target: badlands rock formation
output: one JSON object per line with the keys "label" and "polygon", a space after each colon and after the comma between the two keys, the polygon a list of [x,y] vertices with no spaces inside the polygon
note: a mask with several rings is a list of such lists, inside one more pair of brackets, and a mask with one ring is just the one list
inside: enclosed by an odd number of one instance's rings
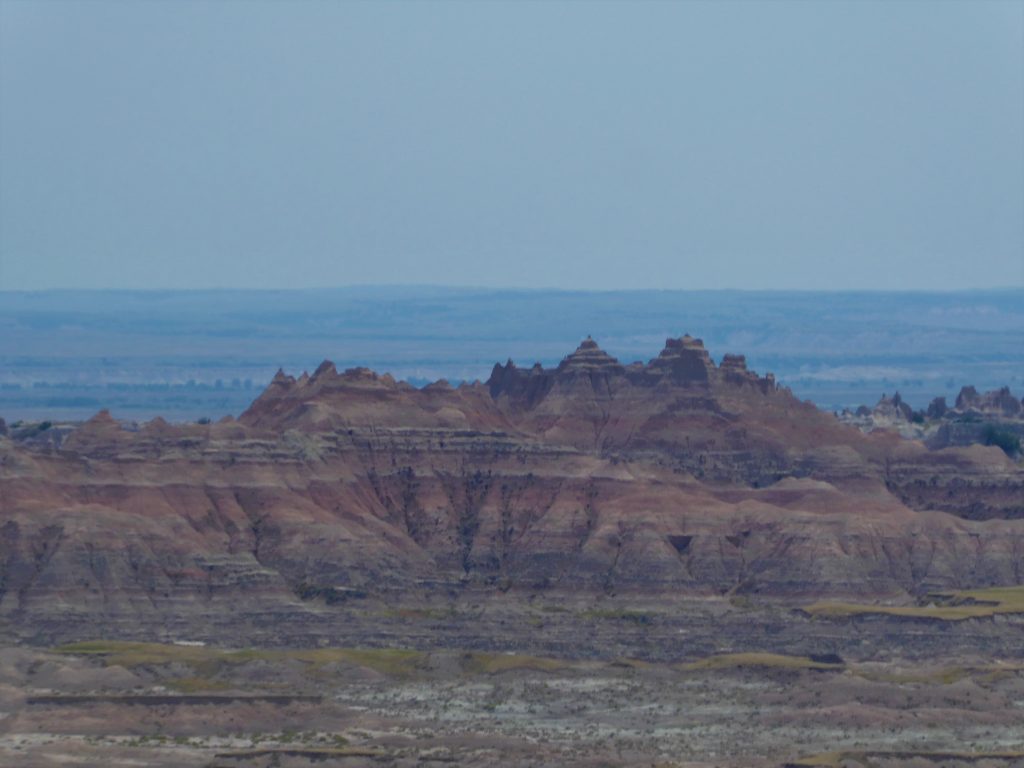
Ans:
{"label": "badlands rock formation", "polygon": [[934,450],[889,433],[863,434],[747,369],[743,356],[727,354],[717,366],[699,339],[683,336],[646,363],[622,364],[588,339],[554,369],[496,364],[488,381],[451,387],[444,380],[421,389],[359,367],[340,373],[327,361],[311,376],[279,375],[241,417],[212,424],[171,425],[158,418],[133,431],[102,412],[60,440],[43,443],[0,437],[0,624],[10,635],[60,637],[67,627],[99,626],[124,634],[145,621],[187,627],[195,616],[216,616],[224,632],[244,633],[272,616],[313,622],[316,607],[368,594],[477,590],[523,594],[541,591],[707,595],[754,593],[779,599],[847,596],[892,598],[938,589],[1024,584],[1024,469],[995,446]]}
{"label": "badlands rock formation", "polygon": [[903,400],[898,392],[891,397],[883,395],[873,409],[862,405],[854,412],[845,409],[839,416],[841,421],[858,427],[863,431],[889,430],[906,437],[924,441],[929,448],[938,449],[952,446],[993,445],[1000,447],[1010,456],[1017,457],[1022,454],[1021,438],[1024,438],[1024,405],[1005,387],[981,394],[972,386],[965,386],[960,391],[953,407],[949,407],[944,397],[936,397],[925,410],[915,411]]}

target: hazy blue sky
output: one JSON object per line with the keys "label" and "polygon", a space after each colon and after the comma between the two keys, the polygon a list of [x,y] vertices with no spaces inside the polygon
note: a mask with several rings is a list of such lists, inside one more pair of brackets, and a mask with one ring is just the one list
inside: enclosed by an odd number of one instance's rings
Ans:
{"label": "hazy blue sky", "polygon": [[950,288],[1024,285],[1024,5],[1020,2],[822,2],[624,3],[54,2],[0,0],[0,288],[93,287],[293,287],[397,282],[535,287]]}

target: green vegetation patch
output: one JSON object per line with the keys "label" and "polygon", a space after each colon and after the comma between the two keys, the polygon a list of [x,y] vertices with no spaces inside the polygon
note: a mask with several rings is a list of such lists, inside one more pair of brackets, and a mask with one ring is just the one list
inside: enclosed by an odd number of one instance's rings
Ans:
{"label": "green vegetation patch", "polygon": [[617,621],[629,622],[641,625],[646,625],[652,623],[655,614],[632,610],[600,609],[594,609],[579,613],[580,617],[586,619],[612,620]]}
{"label": "green vegetation patch", "polygon": [[995,425],[990,424],[986,426],[983,432],[982,437],[984,444],[988,446],[996,446],[1002,449],[1008,456],[1013,457],[1022,453],[1022,448],[1021,439],[1015,434],[1005,429],[1001,429]]}
{"label": "green vegetation patch", "polygon": [[962,667],[945,667],[934,671],[914,673],[874,671],[866,671],[858,668],[855,673],[858,677],[875,682],[881,682],[899,684],[921,684],[930,685],[934,684],[947,685],[954,683],[970,675],[972,670]]}
{"label": "green vegetation patch", "polygon": [[419,620],[447,620],[455,617],[457,614],[454,607],[448,608],[409,608],[389,609],[382,611],[380,615],[389,618],[395,618]]}
{"label": "green vegetation patch", "polygon": [[999,662],[994,664],[959,666],[949,666],[918,671],[899,671],[893,672],[882,669],[875,669],[863,667],[852,667],[851,672],[857,676],[870,681],[900,684],[948,685],[967,678],[977,681],[991,681],[1024,672],[1024,664]]}
{"label": "green vegetation patch", "polygon": [[224,681],[197,676],[191,676],[189,677],[172,679],[165,682],[165,685],[172,690],[186,694],[199,693],[211,691],[221,691],[230,688],[230,685]]}
{"label": "green vegetation patch", "polygon": [[805,607],[804,611],[810,615],[832,618],[866,615],[884,615],[911,618],[919,618],[949,621],[960,621],[973,618],[984,618],[999,614],[1024,613],[1024,586],[1014,586],[932,593],[928,597],[929,604],[913,606],[886,606],[827,601],[820,601]]}
{"label": "green vegetation patch", "polygon": [[571,662],[549,658],[518,654],[499,654],[474,652],[463,655],[462,666],[464,671],[470,674],[496,674],[512,671],[526,671],[555,672],[564,671],[574,666]]}
{"label": "green vegetation patch", "polygon": [[199,678],[210,679],[226,668],[255,661],[277,662],[291,660],[308,664],[314,668],[333,663],[345,663],[372,669],[388,676],[407,676],[426,664],[427,654],[416,650],[386,648],[376,649],[331,648],[282,650],[278,649],[248,649],[232,650],[195,646],[182,646],[170,644],[105,641],[89,641],[58,646],[53,651],[64,654],[101,656],[106,666],[121,666],[127,668],[150,665],[154,666],[177,663],[189,666]]}
{"label": "green vegetation patch", "polygon": [[407,676],[426,666],[428,656],[425,652],[407,649],[386,649],[318,649],[310,651],[298,652],[295,657],[315,664],[338,663],[348,663],[372,669],[380,673],[392,676]]}
{"label": "green vegetation patch", "polygon": [[713,670],[728,669],[744,667],[755,667],[789,669],[843,670],[845,665],[838,663],[816,661],[808,657],[756,652],[754,653],[735,653],[715,655],[690,663],[681,665],[677,668],[684,671]]}
{"label": "green vegetation patch", "polygon": [[[187,667],[192,673],[171,679],[166,685],[181,693],[199,693],[227,689],[231,668],[252,662],[278,663],[291,661],[307,665],[306,674],[316,677],[329,673],[327,665],[346,664],[370,669],[390,677],[403,678],[426,672],[442,661],[423,651],[397,648],[227,649],[167,644],[109,641],[90,641],[62,645],[52,649],[54,653],[100,657],[105,665],[126,667],[180,665]],[[469,651],[458,655],[455,660],[460,671],[467,675],[493,675],[518,671],[527,672],[556,673],[603,666],[602,662],[577,661],[524,654]],[[609,663],[613,667],[626,665],[622,661]],[[631,667],[642,663],[630,661]]]}

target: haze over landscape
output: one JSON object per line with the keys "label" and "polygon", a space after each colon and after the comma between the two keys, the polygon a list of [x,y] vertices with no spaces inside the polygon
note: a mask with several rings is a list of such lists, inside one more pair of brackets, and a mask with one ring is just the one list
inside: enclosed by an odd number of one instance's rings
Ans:
{"label": "haze over landscape", "polygon": [[1024,11],[1020,2],[862,3],[858,2],[512,3],[88,3],[3,1],[0,17],[0,288],[292,288],[391,283],[561,289],[962,289],[1024,286]]}
{"label": "haze over landscape", "polygon": [[341,367],[368,366],[421,386],[442,378],[452,382],[486,380],[494,363],[511,357],[520,365],[553,364],[588,334],[624,361],[647,360],[666,338],[687,331],[700,334],[716,353],[743,352],[756,370],[772,372],[784,384],[828,410],[856,407],[897,391],[917,409],[939,395],[952,401],[966,384],[986,390],[1007,386],[1024,395],[1024,290],[941,293],[690,292],[674,291],[594,292],[381,287],[307,291],[103,292],[0,293],[0,414],[9,419],[83,419],[106,407],[117,417],[137,420],[161,416],[173,421],[240,415],[281,366],[289,373],[313,372],[325,357]]}
{"label": "haze over landscape", "polygon": [[1022,768],[1024,754],[1024,2],[340,2],[0,1],[0,767],[88,765],[217,768],[543,768]]}

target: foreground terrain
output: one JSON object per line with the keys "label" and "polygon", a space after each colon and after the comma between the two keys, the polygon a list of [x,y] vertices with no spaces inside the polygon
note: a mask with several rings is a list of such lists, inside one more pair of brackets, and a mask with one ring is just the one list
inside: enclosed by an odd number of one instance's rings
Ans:
{"label": "foreground terrain", "polygon": [[700,340],[684,335],[647,363],[622,364],[588,338],[556,367],[495,365],[488,382],[451,387],[444,380],[420,389],[362,368],[338,372],[330,362],[296,378],[281,372],[240,418],[201,424],[122,424],[103,412],[75,428],[20,428],[0,438],[0,738],[4,764],[337,765],[1019,765],[1024,761],[1024,466],[995,444],[933,448],[884,429],[866,433],[804,402],[733,354],[714,362]]}
{"label": "foreground terrain", "polygon": [[[912,661],[882,652],[883,659],[851,662],[834,654],[809,656],[762,653],[724,653],[671,663],[624,658],[582,659],[480,651],[322,648],[302,650],[228,649],[163,644],[88,642],[47,649],[11,648],[2,652],[0,763],[7,765],[300,766],[444,765],[703,766],[839,765],[848,766],[1012,766],[1024,762],[1024,662],[971,654],[966,648],[955,657]],[[526,618],[547,615],[544,606]]]}

